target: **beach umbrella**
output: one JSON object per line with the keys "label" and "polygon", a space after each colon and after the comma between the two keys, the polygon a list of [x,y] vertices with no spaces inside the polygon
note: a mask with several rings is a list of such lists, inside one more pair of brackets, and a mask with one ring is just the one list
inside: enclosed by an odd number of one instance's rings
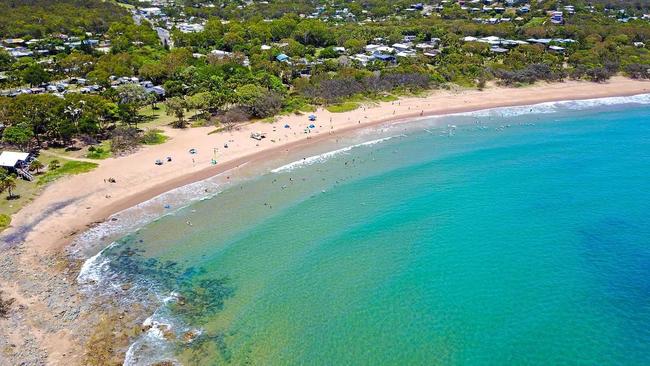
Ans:
{"label": "beach umbrella", "polygon": [[192,154],[196,154],[197,152],[198,151],[194,148],[193,148],[189,150],[189,153]]}
{"label": "beach umbrella", "polygon": [[309,119],[310,121],[314,121],[316,120],[316,116],[314,114],[310,114],[312,115],[309,115]]}

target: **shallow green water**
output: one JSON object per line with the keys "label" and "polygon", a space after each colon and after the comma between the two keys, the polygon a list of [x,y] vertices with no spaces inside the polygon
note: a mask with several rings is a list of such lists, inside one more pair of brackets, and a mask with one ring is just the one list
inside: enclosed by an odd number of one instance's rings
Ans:
{"label": "shallow green water", "polygon": [[[200,287],[212,286],[213,308],[203,303],[190,310],[172,306],[165,313],[206,332],[190,347],[176,348],[179,359],[187,364],[324,365],[455,365],[523,364],[650,365],[650,108],[612,108],[608,111],[573,112],[494,119],[482,118],[480,123],[424,130],[426,122],[391,140],[352,149],[322,162],[231,186],[213,199],[203,201],[144,227],[106,255],[115,257],[124,247],[143,248],[142,258],[154,258],[145,265],[133,260],[128,265],[134,276],[164,283],[160,288],[202,297]],[[158,264],[174,260],[179,270],[163,271]],[[219,284],[197,285],[200,279],[220,279]],[[203,270],[183,273],[189,266]],[[401,134],[398,127],[387,135]]]}

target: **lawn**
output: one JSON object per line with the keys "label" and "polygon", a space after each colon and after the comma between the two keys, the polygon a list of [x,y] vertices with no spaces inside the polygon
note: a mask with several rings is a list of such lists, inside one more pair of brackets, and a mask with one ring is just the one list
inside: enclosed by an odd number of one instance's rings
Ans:
{"label": "lawn", "polygon": [[38,178],[37,185],[43,185],[54,181],[64,176],[69,175],[74,175],[84,173],[92,170],[99,165],[95,163],[76,161],[67,161],[60,167],[54,170],[48,171],[46,172]]}
{"label": "lawn", "polygon": [[345,102],[343,103],[331,105],[325,108],[330,112],[335,113],[341,113],[351,111],[357,109],[359,106],[359,104],[354,102]]}
{"label": "lawn", "polygon": [[7,214],[0,214],[0,232],[9,226],[11,222],[11,216]]}
{"label": "lawn", "polygon": [[9,223],[12,215],[17,212],[31,201],[38,196],[47,183],[51,182],[65,175],[72,174],[77,174],[91,170],[98,164],[73,161],[62,159],[56,156],[49,155],[42,153],[37,159],[46,166],[53,160],[58,160],[64,165],[53,172],[42,172],[38,174],[34,173],[36,180],[30,182],[19,178],[16,179],[16,187],[13,191],[14,195],[13,199],[8,199],[7,193],[0,194],[0,231],[5,228],[2,226]]}
{"label": "lawn", "polygon": [[89,146],[85,157],[89,159],[102,160],[108,158],[112,156],[111,149],[111,145],[109,139],[97,145]]}

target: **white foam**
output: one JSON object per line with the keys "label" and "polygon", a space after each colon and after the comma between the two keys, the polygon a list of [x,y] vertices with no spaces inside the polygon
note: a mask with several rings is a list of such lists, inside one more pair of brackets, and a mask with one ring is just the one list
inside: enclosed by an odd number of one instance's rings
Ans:
{"label": "white foam", "polygon": [[84,262],[77,277],[77,282],[81,284],[89,284],[102,282],[101,281],[103,277],[103,272],[105,272],[107,267],[110,260],[103,256],[104,252],[117,245],[117,242],[114,242]]}
{"label": "white foam", "polygon": [[459,116],[488,117],[510,117],[528,114],[543,114],[554,113],[563,110],[584,110],[611,105],[630,104],[642,104],[640,105],[650,104],[650,94],[639,94],[639,95],[616,97],[599,98],[580,100],[569,100],[552,102],[548,102],[530,105],[507,107],[500,107],[470,112],[458,113],[452,115]]}
{"label": "white foam", "polygon": [[405,135],[395,135],[397,136],[392,136],[369,141],[349,146],[339,149],[331,151],[321,154],[301,159],[282,166],[278,168],[271,170],[272,173],[280,173],[294,170],[296,168],[310,165],[326,161],[331,158],[335,156],[343,154],[353,149],[364,146],[368,146],[377,144],[383,142],[387,141],[396,137],[402,137]]}

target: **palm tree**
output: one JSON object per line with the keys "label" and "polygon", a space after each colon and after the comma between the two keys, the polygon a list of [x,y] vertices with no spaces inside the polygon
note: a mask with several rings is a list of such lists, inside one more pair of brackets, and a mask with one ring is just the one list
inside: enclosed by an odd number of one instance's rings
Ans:
{"label": "palm tree", "polygon": [[0,192],[8,191],[9,194],[8,197],[10,199],[14,197],[13,191],[16,187],[16,182],[14,178],[9,176],[4,176],[0,182]]}
{"label": "palm tree", "polygon": [[30,170],[35,170],[38,175],[39,171],[45,167],[43,163],[38,160],[33,160],[30,165]]}

